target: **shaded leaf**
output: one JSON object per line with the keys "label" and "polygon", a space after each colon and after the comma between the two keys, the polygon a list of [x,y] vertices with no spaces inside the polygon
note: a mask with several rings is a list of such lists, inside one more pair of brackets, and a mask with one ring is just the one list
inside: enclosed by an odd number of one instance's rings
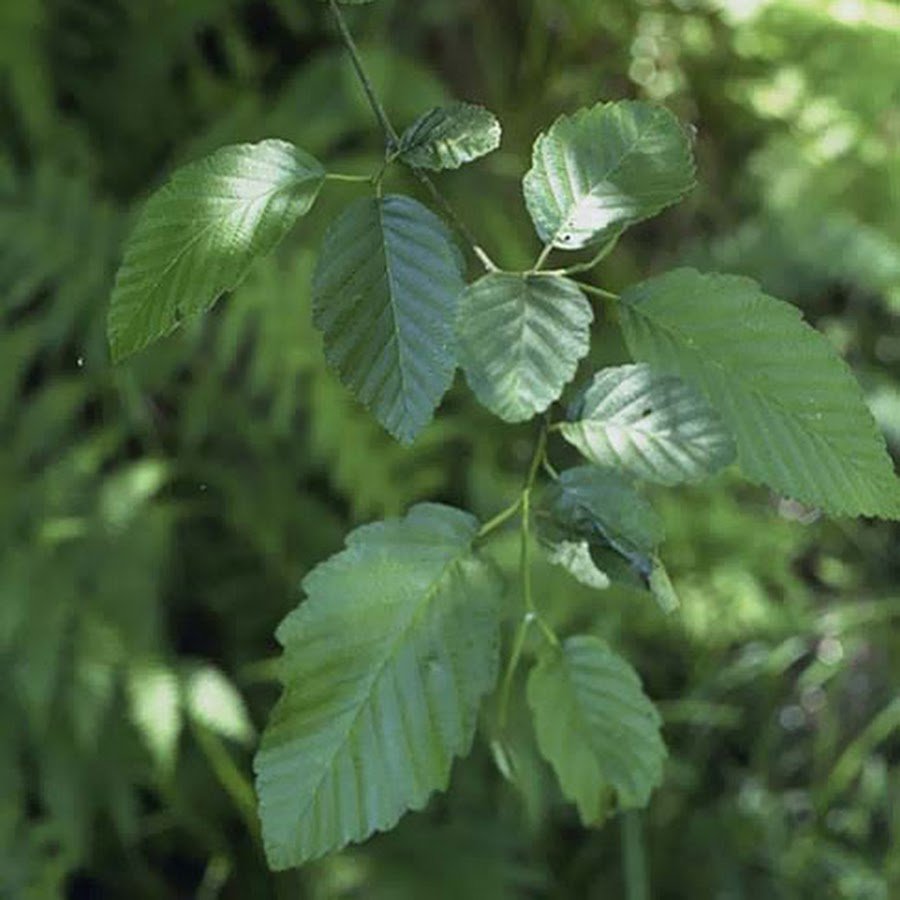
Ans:
{"label": "shaded leaf", "polygon": [[577,636],[568,639],[562,647],[544,657],[529,675],[527,690],[540,750],[554,768],[566,797],[575,802],[584,824],[593,824],[602,819],[607,809],[610,790],[614,790],[620,809],[646,806],[653,789],[661,782],[666,750],[660,735],[661,719],[655,707],[643,691],[637,672],[601,640],[590,636]]}
{"label": "shaded leaf", "polygon": [[558,276],[491,273],[471,285],[463,296],[458,313],[458,331],[460,343],[460,361],[470,386],[482,404],[508,422],[524,421],[547,409],[574,375],[579,361],[589,350],[589,330],[593,317],[591,306],[574,283]]}
{"label": "shaded leaf", "polygon": [[314,278],[314,322],[324,335],[326,359],[343,381],[390,433],[403,442],[411,442],[427,424],[452,381],[456,366],[455,314],[464,287],[462,259],[449,231],[440,219],[414,199],[393,194],[382,198],[363,198],[350,205],[327,231]]}
{"label": "shaded leaf", "polygon": [[394,825],[405,810],[422,808],[433,791],[446,787],[453,757],[465,753],[472,743],[480,699],[493,686],[497,671],[500,586],[492,571],[470,549],[479,525],[472,516],[449,507],[427,504],[414,507],[405,518],[362,527],[350,534],[345,550],[316,568],[303,582],[308,599],[280,625],[278,637],[285,649],[282,666],[284,692],[271,717],[256,762],[264,837],[269,862],[276,870],[294,866]]}

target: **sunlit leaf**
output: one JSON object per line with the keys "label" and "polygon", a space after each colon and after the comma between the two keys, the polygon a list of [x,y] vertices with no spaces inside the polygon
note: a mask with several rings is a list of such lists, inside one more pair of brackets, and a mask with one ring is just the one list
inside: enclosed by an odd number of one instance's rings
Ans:
{"label": "sunlit leaf", "polygon": [[735,454],[734,442],[717,413],[699,390],[673,376],[657,373],[647,364],[612,367],[596,374],[569,421],[560,425],[562,435],[590,461],[598,465],[622,469],[638,478],[667,485],[700,480],[731,462]]}
{"label": "sunlit leaf", "polygon": [[119,360],[174,330],[186,318],[206,311],[223,292],[236,288],[256,259],[272,250],[300,216],[309,211],[324,181],[325,171],[314,158],[285,141],[269,140],[254,145],[248,144],[225,147],[204,160],[183,167],[147,202],[125,247],[124,258],[117,276],[108,317],[108,333],[113,360]]}
{"label": "sunlit leaf", "polygon": [[485,108],[467,103],[457,103],[450,106],[433,109],[422,116],[405,131],[401,138],[397,152],[400,159],[410,166],[435,170],[454,169],[496,150],[501,141],[501,126],[495,116]]}
{"label": "sunlit leaf", "polygon": [[642,102],[603,103],[560,118],[534,142],[533,165],[524,180],[525,199],[538,234],[544,242],[563,249],[576,249],[606,241],[629,225],[652,216],[681,199],[694,185],[694,167],[689,136],[675,117],[664,109]]}

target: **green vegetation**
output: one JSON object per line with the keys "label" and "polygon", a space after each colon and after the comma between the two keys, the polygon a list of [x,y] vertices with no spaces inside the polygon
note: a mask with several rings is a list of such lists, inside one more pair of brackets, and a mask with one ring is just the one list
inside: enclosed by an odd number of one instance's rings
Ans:
{"label": "green vegetation", "polygon": [[900,15],[890,2],[518,0],[350,3],[216,0],[18,0],[0,9],[0,424],[0,492],[6,512],[0,555],[0,897],[775,897],[892,898],[900,889],[898,650],[897,480],[890,457],[900,449],[900,158],[897,127]]}

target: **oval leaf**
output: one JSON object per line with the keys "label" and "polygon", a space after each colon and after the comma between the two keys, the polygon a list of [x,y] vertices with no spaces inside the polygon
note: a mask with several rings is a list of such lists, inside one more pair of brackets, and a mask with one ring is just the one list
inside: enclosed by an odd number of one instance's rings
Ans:
{"label": "oval leaf", "polygon": [[397,153],[399,159],[413,167],[435,170],[454,169],[496,150],[500,146],[501,134],[501,125],[492,113],[483,107],[466,103],[457,103],[449,106],[433,109],[421,117],[407,129],[401,137]]}
{"label": "oval leaf", "polygon": [[533,164],[524,181],[525,200],[539,236],[546,244],[565,249],[578,249],[606,240],[627,226],[654,215],[682,198],[694,185],[694,167],[690,139],[678,120],[665,109],[639,102],[603,103],[557,120],[548,131],[539,136],[533,149]]}
{"label": "oval leaf", "polygon": [[459,299],[464,289],[463,261],[448,229],[437,216],[412,198],[394,195],[381,198],[362,198],[348,207],[327,232],[314,277],[314,323],[323,332],[326,358],[357,398],[369,408],[381,424],[400,441],[410,443],[427,424],[452,381],[456,366],[455,317]]}
{"label": "oval leaf", "polygon": [[577,636],[568,639],[560,649],[542,659],[530,674],[527,687],[528,702],[532,710],[539,749],[557,773],[564,795],[576,803],[583,822],[588,825],[601,821],[609,806],[609,793],[614,790],[620,808],[645,807],[654,788],[660,784],[666,750],[660,734],[661,719],[655,707],[643,691],[639,677],[632,667],[597,637]]}
{"label": "oval leaf", "polygon": [[458,332],[460,340],[460,360],[469,384],[481,403],[508,422],[524,421],[547,409],[574,375],[579,361],[589,350],[589,330],[593,317],[591,306],[573,282],[557,276],[491,273],[470,286],[463,295],[458,316]]}
{"label": "oval leaf", "polygon": [[656,373],[647,364],[610,368],[596,374],[573,417],[575,421],[563,423],[560,427],[562,435],[590,461],[598,465],[622,469],[636,477],[666,485],[697,481],[729,464],[735,457],[734,442],[719,416],[700,392],[677,377]]}
{"label": "oval leaf", "polygon": [[314,158],[285,141],[269,140],[258,143],[225,147],[209,157],[180,169],[147,203],[128,242],[115,285],[108,317],[108,333],[113,360],[121,359],[174,330],[183,319],[206,311],[222,293],[237,287],[256,258],[271,251],[301,215],[309,211],[324,181],[325,171]]}
{"label": "oval leaf", "polygon": [[275,870],[295,866],[394,825],[406,810],[422,808],[435,790],[446,788],[453,757],[467,752],[473,740],[479,703],[497,677],[500,585],[492,570],[472,553],[478,523],[472,516],[449,507],[427,504],[414,507],[406,518],[358,528],[349,536],[346,549],[318,567],[303,582],[308,599],[280,625],[278,637],[285,649],[282,665],[283,694],[270,719],[256,761],[263,833],[269,862]]}
{"label": "oval leaf", "polygon": [[830,342],[804,322],[798,309],[764,294],[751,279],[680,269],[643,283],[627,291],[622,297],[621,320],[631,354],[661,370],[674,373],[702,390],[736,438],[739,465],[746,476],[806,504],[821,507],[833,514],[900,517],[900,486],[883,440],[853,376]]}

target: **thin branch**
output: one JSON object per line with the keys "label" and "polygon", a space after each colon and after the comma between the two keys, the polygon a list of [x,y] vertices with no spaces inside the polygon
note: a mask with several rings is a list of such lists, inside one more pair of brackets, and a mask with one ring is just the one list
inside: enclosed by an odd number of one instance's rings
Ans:
{"label": "thin branch", "polygon": [[[366,72],[357,47],[341,10],[336,0],[328,0],[342,39],[351,58],[354,68],[368,99],[369,103],[385,134],[388,144],[385,161],[390,162],[392,153],[400,139],[398,134],[376,94],[373,85]],[[421,170],[411,167],[418,180],[423,184],[466,241],[470,244],[475,255],[487,271],[497,271],[497,267],[446,199],[439,191],[431,179]]]}
{"label": "thin branch", "polygon": [[357,47],[341,10],[336,0],[329,0],[330,6],[342,38],[350,56],[355,70],[365,92],[370,105],[378,120],[389,142],[393,144],[397,143],[399,138],[383,107],[365,70]]}

